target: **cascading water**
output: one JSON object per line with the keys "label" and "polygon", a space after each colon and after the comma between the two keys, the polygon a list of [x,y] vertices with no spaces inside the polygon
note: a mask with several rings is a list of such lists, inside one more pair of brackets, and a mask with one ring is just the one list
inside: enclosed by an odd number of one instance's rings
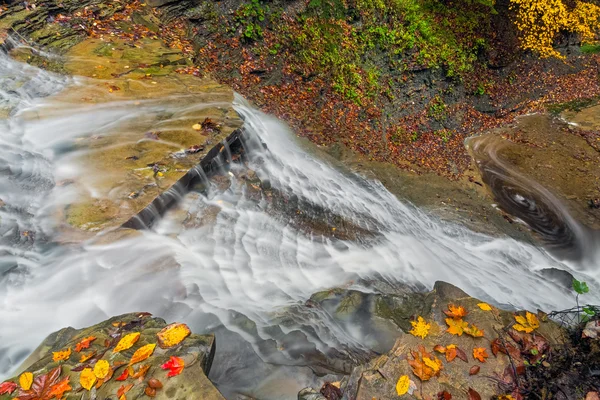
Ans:
{"label": "cascading water", "polygon": [[[86,111],[87,127],[82,125],[78,108],[53,117],[54,124],[45,124],[29,117],[45,107],[42,98],[71,85],[85,85],[85,81],[76,81],[52,75],[0,56],[0,97],[11,111],[0,127],[0,226],[2,243],[0,261],[0,377],[8,376],[38,343],[50,333],[66,326],[82,327],[125,312],[148,311],[169,321],[184,321],[196,332],[217,332],[217,356],[210,376],[228,397],[239,392],[259,398],[294,398],[297,390],[318,380],[310,370],[345,372],[353,362],[369,355],[373,337],[351,325],[338,322],[323,309],[304,306],[307,299],[316,291],[341,286],[372,291],[362,283],[374,280],[430,288],[436,280],[445,280],[486,301],[523,308],[552,310],[572,306],[573,295],[559,283],[547,279],[542,271],[553,268],[574,272],[592,287],[591,293],[599,293],[596,273],[578,264],[561,262],[540,248],[509,239],[477,234],[457,224],[445,223],[396,198],[379,183],[337,169],[302,150],[285,124],[253,109],[238,96],[235,107],[245,120],[249,166],[283,199],[281,208],[273,206],[267,195],[244,184],[234,165],[225,188],[213,183],[206,194],[194,193],[184,197],[178,209],[186,214],[183,224],[176,209],[152,229],[105,245],[101,240],[75,244],[59,244],[55,239],[48,209],[53,201],[67,202],[55,182],[69,154],[69,139],[101,130],[108,111],[112,126],[127,122],[127,118],[116,119],[112,113],[143,112],[137,105],[120,103]],[[299,216],[340,222],[357,234],[344,238],[313,229],[304,229]],[[589,302],[600,300],[590,295]],[[47,136],[39,134],[42,126]]]}

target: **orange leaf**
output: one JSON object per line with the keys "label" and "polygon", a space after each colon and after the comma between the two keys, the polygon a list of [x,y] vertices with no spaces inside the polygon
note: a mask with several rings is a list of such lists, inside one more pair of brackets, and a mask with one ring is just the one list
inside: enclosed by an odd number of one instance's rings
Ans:
{"label": "orange leaf", "polygon": [[445,321],[449,327],[446,332],[451,333],[451,334],[460,336],[464,333],[464,329],[468,327],[468,323],[463,321],[462,319],[458,319],[446,318]]}
{"label": "orange leaf", "polygon": [[435,351],[444,354],[442,353],[446,353],[447,350],[446,347],[440,345],[436,345],[433,349]]}
{"label": "orange leaf", "polygon": [[185,338],[191,334],[191,332],[188,326],[184,324],[180,323],[175,323],[168,326],[164,328],[157,334],[159,346],[164,349],[172,347],[177,345],[182,342]]}
{"label": "orange leaf", "polygon": [[449,317],[456,319],[460,319],[468,314],[467,310],[462,306],[456,306],[452,304],[448,304],[448,311],[444,311],[445,314]]}
{"label": "orange leaf", "polygon": [[183,371],[185,364],[183,359],[178,357],[171,356],[169,360],[160,367],[165,370],[169,370],[168,377],[172,377],[178,375]]}
{"label": "orange leaf", "polygon": [[71,348],[69,348],[66,350],[55,352],[53,352],[53,361],[55,362],[64,361],[69,359],[71,354]]}
{"label": "orange leaf", "polygon": [[68,376],[63,379],[54,385],[50,387],[50,391],[48,395],[49,399],[53,397],[56,399],[62,399],[63,396],[65,392],[73,390],[69,383],[70,377]]}
{"label": "orange leaf", "polygon": [[152,355],[156,346],[156,344],[148,344],[138,349],[133,355],[128,365],[132,365],[141,361],[145,360]]}
{"label": "orange leaf", "polygon": [[474,348],[473,351],[473,357],[483,363],[484,361],[485,363],[485,359],[489,357],[489,356],[484,348]]}
{"label": "orange leaf", "polygon": [[411,367],[414,374],[422,381],[426,381],[439,374],[442,368],[443,368],[440,360],[428,353],[423,346],[419,346],[419,352],[411,351],[411,353],[414,359],[408,361]]}
{"label": "orange leaf", "polygon": [[450,348],[449,346],[447,349],[446,355],[445,353],[447,362],[451,362],[455,359],[457,355],[457,351],[456,347]]}
{"label": "orange leaf", "polygon": [[120,339],[120,340],[117,345],[113,350],[113,354],[130,348],[139,340],[140,334],[139,332],[135,332],[127,335]]}
{"label": "orange leaf", "polygon": [[76,352],[80,352],[81,350],[89,348],[92,341],[96,340],[96,337],[92,336],[89,337],[85,338],[78,343],[77,344],[75,350]]}
{"label": "orange leaf", "polygon": [[143,379],[148,371],[150,367],[150,364],[141,365],[137,373],[133,374],[132,373],[132,378],[139,378]]}
{"label": "orange leaf", "polygon": [[132,384],[128,384],[130,385],[123,385],[119,388],[117,392],[117,396],[120,397],[126,394],[134,385]]}

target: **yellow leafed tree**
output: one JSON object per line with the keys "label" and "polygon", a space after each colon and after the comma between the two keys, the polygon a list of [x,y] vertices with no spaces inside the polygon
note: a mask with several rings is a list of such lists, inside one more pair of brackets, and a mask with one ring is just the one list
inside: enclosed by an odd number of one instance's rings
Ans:
{"label": "yellow leafed tree", "polygon": [[566,31],[579,34],[583,42],[592,42],[599,29],[600,17],[600,7],[586,1],[576,0],[574,8],[568,8],[563,0],[510,0],[512,9],[516,12],[516,25],[519,31],[522,48],[534,51],[542,57],[562,57],[552,46],[557,34],[562,31]]}

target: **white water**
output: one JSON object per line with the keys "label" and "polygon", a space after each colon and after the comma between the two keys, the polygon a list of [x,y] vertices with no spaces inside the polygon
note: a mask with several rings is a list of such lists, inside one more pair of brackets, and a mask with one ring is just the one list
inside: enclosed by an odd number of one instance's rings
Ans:
{"label": "white water", "polygon": [[[585,301],[600,303],[597,271],[580,265],[562,263],[539,248],[507,238],[495,238],[473,232],[457,224],[444,223],[393,196],[378,182],[341,172],[297,147],[292,132],[282,123],[253,109],[238,97],[236,108],[245,118],[247,131],[267,144],[268,151],[254,150],[253,156],[263,161],[253,166],[262,178],[269,178],[274,188],[323,208],[377,234],[376,238],[358,243],[305,234],[289,223],[293,216],[268,214],[265,201],[251,201],[244,186],[233,177],[231,188],[222,193],[214,189],[206,196],[185,198],[191,214],[201,216],[210,205],[220,208],[215,223],[197,228],[182,228],[170,215],[153,230],[140,236],[108,245],[84,245],[54,246],[46,209],[59,195],[60,188],[53,187],[55,167],[65,155],[56,151],[54,137],[67,138],[95,133],[94,113],[86,113],[91,129],[81,125],[77,115],[63,114],[57,125],[47,125],[47,139],[27,134],[29,124],[43,125],[22,118],[45,106],[40,97],[81,82],[65,79],[1,58],[0,63],[0,97],[15,107],[10,117],[0,125],[0,198],[8,204],[0,210],[0,377],[6,377],[49,333],[66,326],[82,327],[121,313],[146,310],[166,319],[186,322],[197,332],[219,331],[234,344],[220,342],[212,378],[221,386],[267,398],[268,384],[252,382],[258,379],[291,379],[286,393],[269,395],[273,398],[289,398],[311,379],[286,366],[279,369],[259,363],[259,358],[280,365],[303,365],[297,352],[335,348],[366,350],[370,339],[348,326],[338,325],[320,309],[285,312],[287,306],[300,307],[315,291],[338,286],[356,287],[361,278],[426,285],[429,289],[437,279],[453,283],[472,295],[488,301],[520,308],[553,310],[573,306],[573,294],[539,274],[544,268],[561,268],[590,283],[591,293]],[[299,332],[303,338],[296,349],[288,342]],[[37,243],[22,234],[25,230],[36,232]],[[257,324],[255,328],[240,316],[244,316]],[[285,341],[285,350],[275,351]],[[243,381],[244,374],[253,376]]]}

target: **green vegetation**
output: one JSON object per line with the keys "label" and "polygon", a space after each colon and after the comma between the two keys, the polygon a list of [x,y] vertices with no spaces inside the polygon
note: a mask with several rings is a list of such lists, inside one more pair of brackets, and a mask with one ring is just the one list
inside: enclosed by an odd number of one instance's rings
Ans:
{"label": "green vegetation", "polygon": [[553,114],[557,115],[566,110],[570,110],[578,112],[585,108],[592,106],[596,104],[600,101],[600,97],[594,97],[590,98],[583,98],[563,103],[553,104],[548,106],[548,111]]}
{"label": "green vegetation", "polygon": [[248,41],[255,41],[261,39],[263,36],[263,31],[261,25],[265,20],[265,15],[270,12],[270,8],[259,0],[251,0],[249,3],[243,4],[239,7],[235,14],[235,18],[236,26],[242,28],[242,34],[244,39]]}
{"label": "green vegetation", "polygon": [[442,69],[450,79],[461,79],[464,74],[471,71],[478,53],[486,47],[486,37],[489,18],[494,12],[491,0],[462,0],[451,4],[435,0],[358,0],[351,4],[341,0],[311,0],[304,11],[288,19],[270,17],[282,11],[275,8],[271,9],[259,0],[252,0],[239,7],[235,14],[236,33],[246,42],[257,42],[264,38],[267,31],[272,33],[271,37],[281,48],[275,48],[271,45],[267,52],[274,55],[286,50],[292,61],[305,76],[314,75],[325,77],[331,82],[331,87],[345,98],[361,105],[387,91],[389,78],[410,70],[429,68]]}
{"label": "green vegetation", "polygon": [[595,54],[600,53],[600,44],[584,44],[586,45],[582,45],[581,48],[582,53],[589,54]]}

